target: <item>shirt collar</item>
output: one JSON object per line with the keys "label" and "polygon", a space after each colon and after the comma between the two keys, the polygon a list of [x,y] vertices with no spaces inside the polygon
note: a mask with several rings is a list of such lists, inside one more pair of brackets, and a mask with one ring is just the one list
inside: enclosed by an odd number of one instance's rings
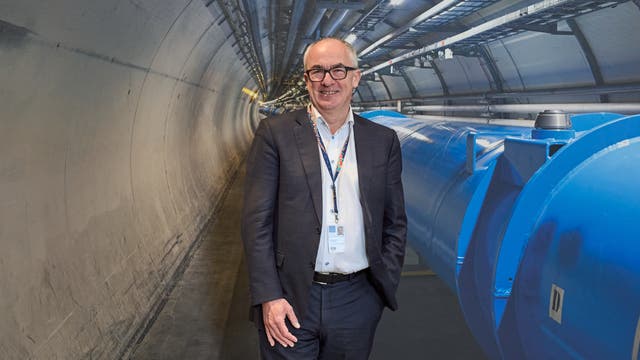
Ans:
{"label": "shirt collar", "polygon": [[[308,110],[310,113],[311,117],[313,120],[322,124],[328,128],[328,124],[327,124],[322,116],[312,104],[309,104]],[[347,115],[347,119],[345,123],[353,125],[354,121],[353,112],[351,106],[349,106],[349,110]]]}

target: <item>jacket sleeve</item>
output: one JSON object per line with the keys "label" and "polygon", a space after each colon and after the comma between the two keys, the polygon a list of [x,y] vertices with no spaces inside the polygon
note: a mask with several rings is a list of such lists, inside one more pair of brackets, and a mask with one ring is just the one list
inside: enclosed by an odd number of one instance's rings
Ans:
{"label": "jacket sleeve", "polygon": [[269,123],[263,119],[258,127],[247,158],[246,169],[244,200],[242,216],[241,232],[249,273],[249,283],[252,305],[257,305],[275,299],[283,297],[283,293],[276,269],[274,229],[274,220],[279,178],[279,155]]}
{"label": "jacket sleeve", "polygon": [[382,241],[382,258],[389,273],[389,277],[393,284],[396,289],[399,282],[404,259],[407,228],[407,221],[405,212],[403,188],[401,179],[402,165],[402,160],[399,142],[397,135],[393,132],[393,138],[388,158],[388,167],[385,192]]}

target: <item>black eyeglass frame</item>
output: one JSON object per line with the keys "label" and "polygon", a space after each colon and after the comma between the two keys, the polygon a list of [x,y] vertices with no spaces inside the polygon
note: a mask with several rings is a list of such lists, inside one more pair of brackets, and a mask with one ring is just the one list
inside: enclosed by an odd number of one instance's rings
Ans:
{"label": "black eyeglass frame", "polygon": [[[337,65],[328,69],[320,68],[313,68],[309,69],[304,72],[306,75],[308,80],[312,82],[319,82],[323,81],[328,73],[330,77],[334,80],[342,80],[346,79],[349,71],[358,70],[358,68],[341,65]],[[338,69],[345,69],[345,76],[341,78],[336,78],[332,72],[332,71]],[[323,71],[322,77],[318,80],[312,80],[310,73],[313,71]]]}

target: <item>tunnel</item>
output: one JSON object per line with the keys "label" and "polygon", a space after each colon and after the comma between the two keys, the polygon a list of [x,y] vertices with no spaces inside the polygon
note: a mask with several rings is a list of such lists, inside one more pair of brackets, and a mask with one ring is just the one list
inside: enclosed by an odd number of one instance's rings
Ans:
{"label": "tunnel", "polygon": [[162,293],[210,218],[241,162],[258,116],[256,105],[241,89],[255,87],[251,75],[238,60],[233,38],[201,1],[129,1],[61,2],[19,1],[0,4],[0,34],[2,94],[1,139],[2,146],[0,231],[4,250],[0,258],[1,286],[0,357],[7,359],[48,358],[70,359],[115,356],[124,349]]}
{"label": "tunnel", "polygon": [[[205,244],[238,177],[242,177],[245,156],[261,118],[306,105],[301,58],[308,43],[328,35],[349,40],[357,51],[363,76],[353,98],[353,110],[395,110],[418,119],[445,118],[449,120],[531,127],[537,114],[550,108],[570,113],[607,112],[627,115],[640,113],[640,47],[635,38],[640,29],[639,1],[507,0],[441,1],[251,0],[0,0],[0,329],[0,359],[123,359],[132,357],[164,307],[199,248]],[[236,269],[244,267],[240,249],[222,250],[223,263],[212,264],[232,269],[234,276],[223,281],[235,283]],[[446,299],[457,307],[454,296]]]}

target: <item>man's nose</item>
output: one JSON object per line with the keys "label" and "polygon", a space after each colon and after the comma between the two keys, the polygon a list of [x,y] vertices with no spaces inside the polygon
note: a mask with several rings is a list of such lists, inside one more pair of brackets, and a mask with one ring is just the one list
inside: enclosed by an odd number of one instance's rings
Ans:
{"label": "man's nose", "polygon": [[328,71],[324,73],[324,76],[321,82],[323,85],[327,84],[331,84],[336,81],[332,78],[332,77]]}

